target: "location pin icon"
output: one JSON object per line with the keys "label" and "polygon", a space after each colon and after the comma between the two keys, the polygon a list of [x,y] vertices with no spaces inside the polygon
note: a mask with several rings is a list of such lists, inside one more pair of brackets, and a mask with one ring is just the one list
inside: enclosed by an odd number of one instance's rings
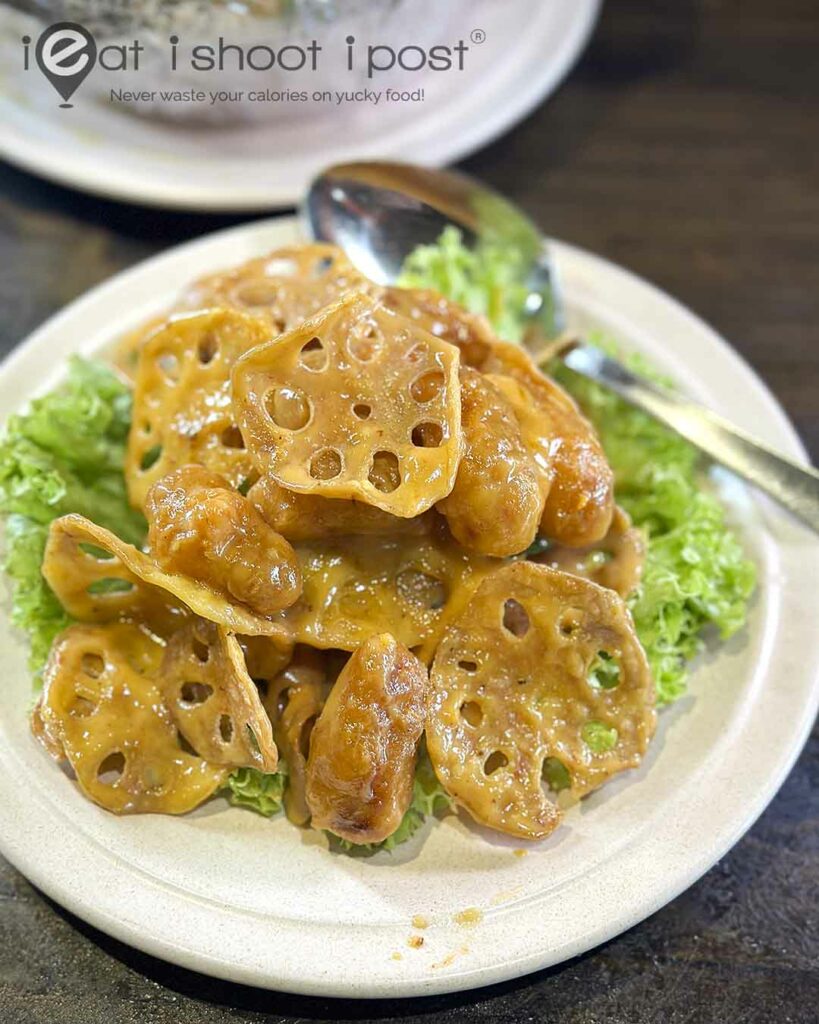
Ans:
{"label": "location pin icon", "polygon": [[60,106],[69,108],[73,105],[67,102],[93,68],[96,61],[97,49],[94,37],[81,25],[67,21],[48,26],[38,38],[35,54],[39,68],[64,101]]}

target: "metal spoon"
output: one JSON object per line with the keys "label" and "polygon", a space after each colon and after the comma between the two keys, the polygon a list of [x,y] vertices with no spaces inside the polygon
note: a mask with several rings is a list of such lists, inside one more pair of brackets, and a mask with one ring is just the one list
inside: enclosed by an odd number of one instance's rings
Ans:
{"label": "metal spoon", "polygon": [[517,269],[525,290],[524,312],[527,326],[524,342],[541,363],[558,355],[573,371],[597,381],[668,426],[713,459],[763,491],[819,533],[819,472],[782,456],[711,411],[672,390],[642,378],[588,343],[572,338],[553,344],[565,329],[564,311],[558,281],[545,238],[520,208],[492,190],[459,173],[388,162],[338,164],[323,172],[311,185],[301,212],[308,230],[316,239],[338,244],[363,274],[380,283],[395,281],[406,258],[418,245],[434,243],[448,224],[459,227],[468,246],[488,245],[509,255],[509,265]]}

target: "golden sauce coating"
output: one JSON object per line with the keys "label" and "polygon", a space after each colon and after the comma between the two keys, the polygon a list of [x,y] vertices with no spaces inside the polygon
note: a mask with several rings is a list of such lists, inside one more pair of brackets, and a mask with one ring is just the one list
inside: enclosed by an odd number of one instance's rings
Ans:
{"label": "golden sauce coating", "polygon": [[497,342],[483,369],[488,374],[498,373],[517,380],[529,393],[547,421],[553,425],[553,437],[558,441],[553,446],[553,480],[546,499],[541,526],[542,532],[548,537],[567,546],[583,547],[602,539],[608,531],[614,511],[614,481],[613,474],[593,427],[582,415],[571,397],[557,384],[537,369],[528,354],[519,346]]}
{"label": "golden sauce coating", "polygon": [[457,347],[460,351],[462,365],[482,369],[497,339],[486,317],[470,313],[462,307],[432,290],[420,289],[409,289],[392,286],[385,289],[381,300],[386,307],[410,319],[434,336]]}
{"label": "golden sauce coating", "polygon": [[288,770],[284,804],[288,820],[302,827],[309,822],[310,812],[305,795],[307,758],[309,753],[312,730],[323,707],[330,688],[326,653],[298,645],[290,664],[272,680],[268,686],[264,704],[273,726],[275,739]]}
{"label": "golden sauce coating", "polygon": [[451,491],[461,453],[460,404],[457,350],[381,307],[375,300],[360,294],[351,294],[296,329],[248,353],[237,362],[232,375],[234,409],[246,444],[262,472],[288,489],[325,498],[355,499],[400,517],[413,518]]}
{"label": "golden sauce coating", "polygon": [[130,502],[142,509],[149,488],[159,479],[183,465],[196,463],[221,474],[235,487],[246,484],[257,476],[235,420],[230,393],[230,370],[240,355],[272,336],[268,323],[232,310],[218,309],[174,318],[162,324],[145,343],[140,353],[134,393],[134,406],[125,467]]}
{"label": "golden sauce coating", "polygon": [[373,506],[354,500],[332,499],[288,490],[264,475],[250,489],[247,496],[268,524],[290,541],[308,541],[347,535],[411,534],[422,535],[430,531],[432,524],[431,512],[412,519],[400,518]]}
{"label": "golden sauce coating", "polygon": [[483,577],[495,568],[495,561],[466,551],[453,541],[442,520],[429,536],[350,536],[297,545],[303,580],[303,591],[299,600],[280,617],[295,641],[320,648],[356,649],[375,632],[390,632],[409,648],[421,644],[434,646],[450,616],[464,605]]}
{"label": "golden sauce coating", "polygon": [[532,561],[588,579],[602,586],[616,591],[625,599],[639,586],[646,552],[646,543],[642,531],[632,526],[629,516],[617,506],[609,533],[602,540],[587,548],[569,548],[551,544],[547,550],[532,557]]}
{"label": "golden sauce coating", "polygon": [[535,538],[543,512],[544,500],[539,473],[532,457],[522,441],[520,428],[512,406],[505,397],[485,376],[465,366],[461,372],[462,429],[464,436],[464,452],[452,492],[438,504],[439,511],[445,515],[454,537],[466,548],[481,554],[502,557],[518,554],[529,546]]}
{"label": "golden sauce coating", "polygon": [[195,618],[172,636],[166,647],[158,680],[167,704],[181,733],[197,754],[212,764],[255,768],[264,772],[276,772],[278,755],[269,719],[262,705],[256,685],[248,674],[243,653],[236,637],[211,623]]}
{"label": "golden sauce coating", "polygon": [[185,292],[180,303],[181,308],[196,309],[219,307],[234,309],[266,320],[276,335],[290,330],[351,290],[366,291],[376,287],[355,269],[341,250],[333,245],[318,244],[284,247],[230,269],[201,279]]}
{"label": "golden sauce coating", "polygon": [[83,792],[93,801],[118,815],[144,812],[180,814],[193,809],[224,785],[228,772],[182,750],[176,727],[154,678],[163,648],[135,626],[117,623],[106,626],[71,626],[56,639],[46,668],[38,715],[49,738],[47,750],[59,749],[68,761]]}
{"label": "golden sauce coating", "polygon": [[150,550],[158,564],[169,573],[182,574],[228,594],[260,615],[269,616],[293,604],[301,592],[301,576],[296,555],[288,541],[270,527],[251,502],[229,486],[225,479],[199,466],[191,465],[175,471],[152,485],[146,500]]}
{"label": "golden sauce coating", "polygon": [[428,752],[437,775],[449,794],[481,824],[517,837],[540,838],[549,834],[561,820],[560,809],[543,785],[578,799],[624,769],[638,766],[656,726],[653,679],[627,610],[620,596],[589,581],[528,562],[506,564],[485,580],[460,617],[447,630],[433,662],[426,734]]}
{"label": "golden sauce coating", "polygon": [[280,622],[272,621],[229,599],[225,594],[185,576],[164,571],[153,558],[81,516],[72,513],[51,522],[41,571],[68,614],[83,622],[109,622],[123,619],[145,624],[158,635],[168,638],[179,626],[181,621],[192,612],[237,634],[278,636],[286,643],[290,631]]}
{"label": "golden sauce coating", "polygon": [[424,726],[426,693],[428,681],[426,669],[412,653],[388,634],[375,635],[354,653],[337,679],[312,732],[306,774],[306,797],[314,828],[327,830],[355,844],[378,843],[396,831],[411,801],[418,746]]}

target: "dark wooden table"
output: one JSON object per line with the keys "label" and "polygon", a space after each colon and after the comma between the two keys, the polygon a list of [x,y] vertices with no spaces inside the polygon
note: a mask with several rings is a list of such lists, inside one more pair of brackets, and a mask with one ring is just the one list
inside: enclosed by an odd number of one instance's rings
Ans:
{"label": "dark wooden table", "polygon": [[[466,167],[523,203],[555,235],[606,254],[669,290],[717,326],[765,378],[785,406],[816,459],[819,446],[819,4],[812,0],[611,0],[584,61],[557,95],[507,137],[467,162]],[[538,975],[471,994],[396,1003],[354,1003],[283,996],[218,982],[161,963],[110,940],[54,906],[7,865],[0,865],[0,1021],[65,1024],[384,1019],[635,1024],[639,1022],[815,1022],[819,1015],[819,742],[815,736],[777,798],[743,841],[697,885],[646,922],[594,952]],[[0,167],[0,349],[6,351],[57,308],[104,277],[164,247],[231,222],[229,218],[173,215],[106,203],[48,185],[7,167]]]}

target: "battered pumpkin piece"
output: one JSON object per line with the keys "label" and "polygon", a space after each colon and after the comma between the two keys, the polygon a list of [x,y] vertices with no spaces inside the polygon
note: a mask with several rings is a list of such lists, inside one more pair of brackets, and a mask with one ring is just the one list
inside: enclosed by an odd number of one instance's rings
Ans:
{"label": "battered pumpkin piece", "polygon": [[532,561],[588,579],[604,587],[614,590],[625,599],[639,587],[646,550],[646,543],[642,531],[632,526],[630,518],[625,511],[617,506],[608,535],[599,542],[587,548],[569,548],[558,545],[550,545],[547,550],[532,557]]}
{"label": "battered pumpkin piece", "polygon": [[519,424],[512,407],[505,397],[485,376],[465,366],[461,371],[462,428],[464,437],[464,452],[452,492],[438,504],[438,510],[444,515],[455,538],[466,548],[484,555],[503,557],[515,555],[529,547],[537,533],[544,507],[544,498],[537,466],[522,440]]}
{"label": "battered pumpkin piece", "polygon": [[270,616],[294,603],[301,592],[301,576],[295,552],[286,539],[269,526],[251,502],[229,486],[224,478],[199,466],[192,465],[181,468],[156,482],[148,493],[146,501],[150,549],[158,564],[167,572],[182,574],[227,594],[260,615]]}
{"label": "battered pumpkin piece", "polygon": [[421,644],[435,646],[448,619],[464,605],[484,576],[496,567],[496,561],[469,553],[453,541],[442,520],[428,536],[381,536],[344,537],[297,545],[303,580],[303,593],[297,602],[281,615],[281,621],[295,641],[319,648],[337,648],[352,652],[375,632],[390,632],[409,648]]}
{"label": "battered pumpkin piece", "polygon": [[265,319],[276,336],[290,330],[351,290],[364,291],[377,290],[375,285],[357,271],[338,247],[324,244],[285,246],[262,257],[253,259],[237,267],[203,278],[190,287],[183,296],[180,305],[185,309],[228,308]]}
{"label": "battered pumpkin piece", "polygon": [[71,626],[55,640],[44,674],[44,686],[37,712],[52,746],[56,746],[68,761],[83,792],[100,806],[117,814],[150,813],[182,814],[190,811],[224,785],[228,772],[182,750],[176,726],[151,675],[161,656],[161,647],[136,626],[119,623],[105,626]]}
{"label": "battered pumpkin piece", "polygon": [[288,820],[302,827],[309,822],[310,813],[305,794],[307,761],[313,727],[324,706],[330,687],[327,658],[324,653],[305,646],[297,646],[290,664],[271,681],[263,703],[273,725],[275,739],[288,770],[284,804]]}
{"label": "battered pumpkin piece", "polygon": [[67,612],[82,622],[108,622],[123,619],[144,623],[160,636],[169,637],[191,611],[238,634],[276,636],[287,642],[290,633],[281,622],[270,620],[232,601],[228,596],[185,576],[166,572],[148,555],[81,516],[71,513],[51,522],[43,563],[43,575]]}
{"label": "battered pumpkin piece", "polygon": [[143,508],[149,487],[169,472],[194,462],[223,475],[233,487],[248,486],[256,477],[255,469],[234,419],[229,384],[231,368],[241,354],[273,336],[268,322],[233,310],[218,309],[174,317],[156,329],[144,345],[140,353],[135,385],[133,414],[125,467],[130,502],[136,507]]}
{"label": "battered pumpkin piece", "polygon": [[460,401],[457,349],[435,338],[361,294],[351,294],[294,330],[245,354],[237,363],[232,374],[234,408],[244,440],[262,472],[290,490],[326,498],[355,499],[399,517],[410,518],[419,515],[451,491],[461,454]]}
{"label": "battered pumpkin piece", "polygon": [[418,746],[424,727],[427,671],[413,654],[387,633],[371,637],[352,656],[338,678],[312,731],[306,774],[306,798],[314,828],[324,829],[355,844],[378,843],[396,831],[411,801]]}
{"label": "battered pumpkin piece", "polygon": [[432,512],[412,519],[400,518],[373,506],[358,501],[326,498],[287,490],[267,476],[260,478],[249,490],[248,497],[268,524],[290,541],[308,541],[347,535],[365,535],[402,534],[423,535],[432,529]]}
{"label": "battered pumpkin piece", "polygon": [[243,653],[237,638],[218,626],[196,618],[172,636],[166,648],[158,680],[166,702],[181,733],[193,749],[209,763],[234,767],[252,767],[264,772],[276,772],[278,755],[269,719],[262,705],[256,685],[248,674]]}
{"label": "battered pumpkin piece", "polygon": [[653,679],[627,610],[620,596],[586,580],[526,561],[505,565],[485,580],[457,621],[446,632],[433,661],[426,733],[428,752],[437,775],[449,794],[481,824],[517,837],[536,839],[549,835],[562,819],[560,809],[544,789],[544,778],[552,790],[565,790],[574,798],[582,797],[618,772],[638,765],[656,726]]}
{"label": "battered pumpkin piece", "polygon": [[[528,393],[541,415],[537,420],[521,415],[520,420],[525,432],[525,441],[532,452],[551,452],[552,477],[543,512],[541,530],[549,538],[570,547],[584,547],[601,540],[609,530],[614,511],[614,477],[597,435],[569,395],[536,367],[526,352],[519,346],[497,341],[483,368],[487,374],[499,374],[516,380]],[[540,433],[545,427],[549,432],[545,440]]]}

